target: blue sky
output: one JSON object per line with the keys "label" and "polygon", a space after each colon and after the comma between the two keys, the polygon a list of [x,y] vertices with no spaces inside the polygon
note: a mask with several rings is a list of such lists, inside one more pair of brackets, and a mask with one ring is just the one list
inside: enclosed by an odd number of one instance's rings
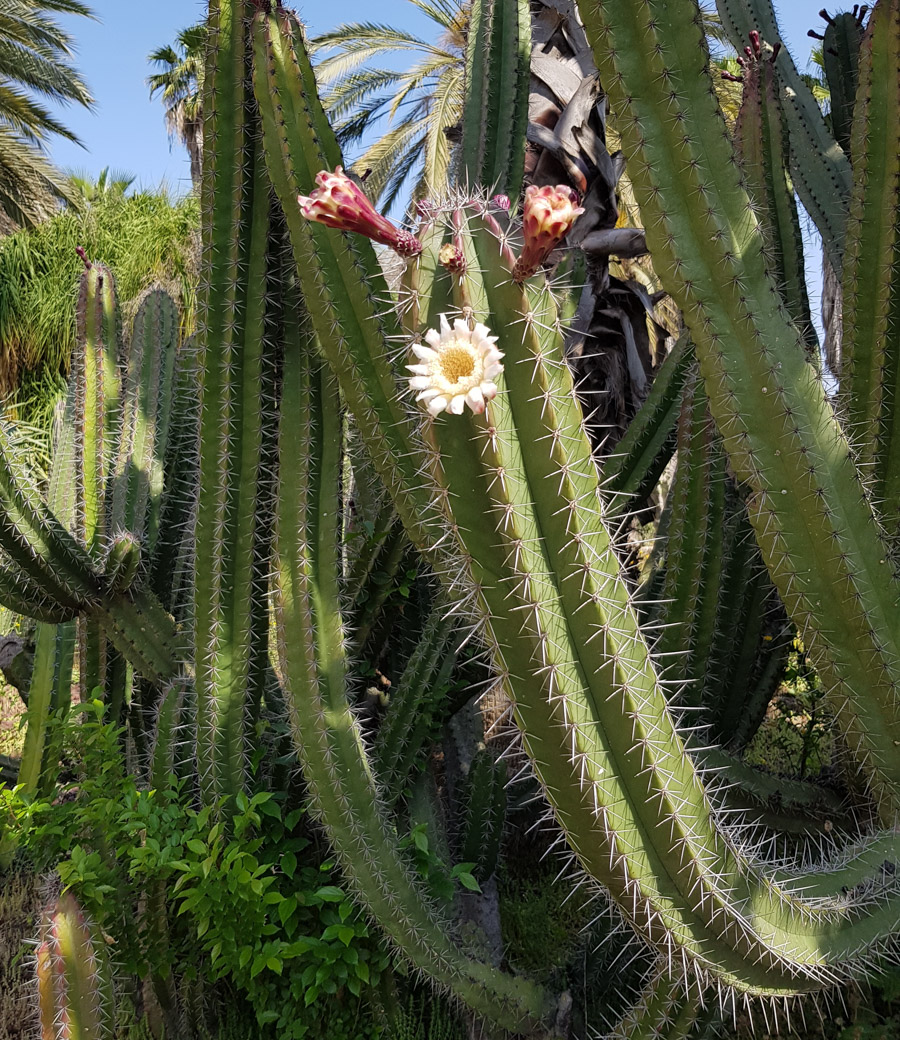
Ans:
{"label": "blue sky", "polygon": [[[149,70],[145,57],[150,51],[172,41],[180,29],[200,18],[207,4],[196,0],[91,0],[99,21],[70,18],[67,22],[78,44],[77,61],[98,103],[92,113],[69,108],[63,116],[87,148],[83,149],[62,140],[53,147],[53,157],[58,165],[97,174],[106,166],[136,175],[138,184],[152,187],[164,181],[177,193],[189,188],[189,175],[185,152],[176,142],[170,148],[160,102],[149,100],[145,79]],[[321,1],[295,5],[313,35],[342,23],[369,19],[393,23],[418,33],[434,25],[406,0],[384,0],[376,5],[369,0]],[[805,31],[822,23],[817,14],[823,0],[790,0],[779,5],[782,30],[800,66],[804,69],[811,44]]]}

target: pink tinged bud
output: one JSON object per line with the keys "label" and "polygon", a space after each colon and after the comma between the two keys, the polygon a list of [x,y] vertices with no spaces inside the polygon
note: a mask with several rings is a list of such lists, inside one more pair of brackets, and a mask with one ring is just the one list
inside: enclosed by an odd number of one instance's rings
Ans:
{"label": "pink tinged bud", "polygon": [[342,167],[338,166],[334,172],[320,171],[316,177],[317,187],[309,197],[299,196],[298,201],[302,213],[306,218],[340,230],[356,232],[392,249],[402,256],[409,257],[417,255],[422,251],[422,244],[414,235],[399,229],[375,210],[367,196],[356,183],[343,173]]}
{"label": "pink tinged bud", "polygon": [[438,256],[439,263],[447,270],[457,274],[465,273],[466,265],[463,251],[459,245],[448,242],[441,246]]}
{"label": "pink tinged bud", "polygon": [[493,197],[490,201],[491,206],[497,209],[508,211],[510,208],[510,200],[508,196],[500,194]]}
{"label": "pink tinged bud", "polygon": [[526,189],[523,212],[524,247],[513,269],[513,280],[520,282],[536,273],[548,256],[568,232],[576,217],[584,211],[578,204],[578,197],[575,191],[567,186],[547,186],[539,187],[531,185]]}

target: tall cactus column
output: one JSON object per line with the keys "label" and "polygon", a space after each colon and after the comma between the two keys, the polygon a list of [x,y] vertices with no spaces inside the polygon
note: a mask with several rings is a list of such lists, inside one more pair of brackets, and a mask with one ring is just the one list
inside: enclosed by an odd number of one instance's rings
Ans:
{"label": "tall cactus column", "polygon": [[267,614],[268,588],[254,561],[259,546],[261,455],[265,417],[263,355],[266,348],[265,288],[270,209],[269,190],[259,149],[257,116],[249,81],[248,27],[254,6],[242,0],[224,0],[210,3],[210,56],[206,81],[208,111],[202,195],[204,213],[203,282],[200,300],[200,483],[196,532],[194,624],[199,774],[206,801],[240,790],[245,771],[244,727],[250,689],[261,684],[254,672],[266,660],[255,645],[268,631],[257,619]]}
{"label": "tall cactus column", "polygon": [[768,273],[759,226],[743,187],[706,68],[706,50],[697,5],[691,0],[630,4],[583,2],[580,7],[602,76],[614,101],[657,272],[681,307],[691,329],[712,409],[736,474],[754,490],[748,506],[767,566],[836,703],[886,819],[891,819],[900,803],[900,763],[894,741],[900,738],[898,588],[891,578],[886,549],[847,443]]}

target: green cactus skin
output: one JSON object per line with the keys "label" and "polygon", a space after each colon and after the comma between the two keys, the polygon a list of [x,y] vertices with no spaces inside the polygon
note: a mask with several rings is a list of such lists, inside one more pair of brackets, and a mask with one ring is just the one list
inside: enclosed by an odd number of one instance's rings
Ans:
{"label": "green cactus skin", "polygon": [[[760,230],[738,178],[729,141],[709,82],[696,5],[686,0],[627,11],[620,5],[583,5],[582,13],[606,84],[619,109],[622,131],[658,274],[682,308],[691,329],[712,408],[736,476],[753,488],[747,507],[768,568],[841,714],[851,740],[868,769],[874,794],[887,818],[894,812],[900,763],[892,742],[898,736],[896,587],[892,582],[879,527],[861,487],[851,452],[765,268]],[[679,85],[675,102],[659,79],[662,72]]]}
{"label": "green cactus skin", "polygon": [[486,881],[494,874],[499,859],[505,821],[507,800],[506,787],[508,776],[505,762],[498,760],[490,749],[482,746],[474,756],[470,765],[465,788],[465,807],[461,827],[459,847],[461,861],[475,864],[473,872],[479,881]]}
{"label": "green cactus skin", "polygon": [[114,1012],[111,971],[102,941],[98,939],[71,894],[62,896],[53,912],[46,915],[42,929],[42,941],[38,948],[36,965],[42,1034],[42,1040],[112,1040],[114,1033]]}
{"label": "green cactus skin", "polygon": [[615,454],[604,459],[602,472],[604,492],[610,498],[610,513],[621,510],[625,513],[634,501],[643,499],[653,490],[675,449],[675,434],[682,395],[694,352],[688,335],[682,333],[661,365],[646,399],[616,447]]}
{"label": "green cactus skin", "polygon": [[682,981],[671,978],[662,965],[659,970],[645,987],[636,1004],[609,1035],[609,1040],[686,1040],[697,1023],[703,1008],[703,993],[686,993]]}
{"label": "green cactus skin", "polygon": [[160,506],[160,520],[156,544],[148,564],[148,587],[158,598],[163,607],[188,629],[191,625],[192,601],[190,582],[192,577],[194,525],[197,489],[197,449],[200,413],[197,392],[198,379],[196,339],[192,337],[181,346],[177,356],[174,395],[170,416],[170,428],[164,456],[164,490]]}
{"label": "green cactus skin", "polygon": [[163,290],[154,286],[146,292],[140,302],[135,316],[124,376],[122,426],[112,486],[110,530],[114,535],[127,531],[137,540],[143,553],[153,553],[159,532],[161,498],[164,485],[164,465],[173,400],[179,332],[179,316],[174,300]]}
{"label": "green cactus skin", "polygon": [[72,365],[75,390],[75,471],[78,495],[76,526],[77,535],[99,561],[105,548],[106,524],[106,485],[115,459],[120,411],[119,359],[121,353],[120,326],[114,278],[111,271],[99,264],[90,264],[82,274],[77,317],[77,346]]}
{"label": "green cactus skin", "polygon": [[258,128],[249,83],[247,23],[253,9],[250,3],[237,0],[210,5],[207,98],[211,114],[202,185],[204,282],[199,295],[199,378],[201,400],[199,474],[194,573],[194,660],[197,699],[198,767],[204,799],[209,803],[241,789],[245,770],[244,717],[262,681],[268,651],[258,643],[267,638],[267,582],[260,579],[257,556],[264,519],[259,507],[266,483],[262,462],[264,427],[271,411],[264,401],[264,353],[268,346],[264,290],[270,225],[270,198],[258,145]]}
{"label": "green cactus skin", "polygon": [[434,546],[433,530],[439,519],[428,490],[419,477],[425,457],[413,434],[413,422],[403,401],[384,346],[400,336],[400,326],[392,313],[385,315],[383,302],[390,296],[371,243],[356,236],[335,234],[323,227],[309,224],[300,214],[296,196],[313,191],[317,172],[341,164],[340,151],[316,93],[315,80],[298,21],[285,10],[259,11],[253,21],[254,88],[262,119],[267,168],[288,223],[305,300],[322,350],[340,381],[342,397],[355,416],[360,435],[410,537],[417,546]]}
{"label": "green cactus skin", "polygon": [[[780,94],[789,131],[792,179],[801,201],[821,234],[826,252],[833,269],[839,275],[842,269],[846,215],[852,180],[849,161],[829,131],[812,91],[799,74],[787,48],[782,47],[777,54],[776,67],[781,86]],[[741,54],[752,30],[758,31],[763,40],[773,46],[782,40],[771,0],[716,0],[717,10],[734,47]]]}
{"label": "green cactus skin", "polygon": [[[608,888],[633,926],[664,950],[679,946],[693,962],[737,988],[774,995],[819,988],[837,973],[851,971],[859,942],[856,913],[844,916],[834,873],[806,874],[780,887],[749,865],[716,828],[702,783],[671,721],[605,531],[597,522],[599,491],[570,376],[562,356],[562,331],[554,322],[552,296],[537,287],[518,287],[509,280],[510,267],[491,232],[475,219],[472,236],[478,263],[468,265],[466,290],[455,293],[488,317],[506,353],[504,386],[483,417],[442,417],[427,425],[436,448],[432,469],[443,485],[447,511],[465,551],[503,677],[512,696],[527,750],[580,865]],[[896,924],[896,908],[885,908],[865,924],[871,942],[886,939]],[[809,905],[797,894],[808,883],[827,899],[819,906]],[[845,869],[857,879],[870,861],[868,851]],[[446,291],[436,284],[431,309],[446,307]],[[893,848],[894,838],[887,834],[878,848]]]}
{"label": "green cactus skin", "polygon": [[429,617],[422,634],[399,679],[391,690],[389,705],[377,733],[372,750],[373,768],[386,801],[390,806],[403,794],[427,743],[434,735],[437,719],[441,718],[439,699],[443,694],[456,660],[457,653],[462,637],[458,631],[456,618],[444,616],[445,604],[439,602]]}
{"label": "green cactus skin", "polygon": [[849,427],[860,454],[860,465],[871,481],[872,498],[881,505],[890,535],[896,536],[900,522],[900,432],[897,427],[897,403],[900,386],[900,277],[897,272],[900,255],[900,202],[900,159],[897,154],[900,132],[900,5],[896,1],[876,3],[861,45],[856,113],[853,125],[854,185],[850,209],[843,292],[844,373],[841,389],[845,395]]}
{"label": "green cactus skin", "polygon": [[517,200],[523,181],[530,78],[531,16],[527,0],[473,0],[466,56],[466,85],[461,158],[462,180],[471,185],[481,185]]}
{"label": "green cactus skin", "polygon": [[697,367],[693,365],[685,388],[678,433],[678,469],[670,491],[671,511],[666,541],[667,561],[662,597],[666,604],[662,617],[662,631],[655,650],[668,678],[683,685],[693,678],[683,693],[685,701],[696,705],[701,701],[703,689],[701,685],[714,642],[721,582],[726,552],[726,478],[725,457],[709,412],[706,396],[698,382]]}
{"label": "green cactus skin", "polygon": [[482,1015],[511,1029],[537,1025],[545,1009],[545,997],[538,988],[466,958],[453,945],[446,922],[435,916],[404,865],[389,827],[384,820],[358,726],[347,700],[345,649],[339,608],[338,555],[341,420],[336,388],[314,359],[311,332],[298,324],[302,303],[285,308],[286,331],[280,457],[296,460],[291,472],[281,472],[277,530],[279,571],[276,604],[279,650],[289,715],[313,802],[346,873],[381,928],[407,958]]}
{"label": "green cactus skin", "polygon": [[822,44],[824,70],[830,93],[829,118],[831,130],[836,140],[847,156],[853,160],[851,130],[858,86],[860,49],[864,29],[865,5],[860,12],[855,4],[853,11],[839,13],[832,17],[822,12],[827,22]]}
{"label": "green cactus skin", "polygon": [[788,178],[789,154],[789,137],[779,98],[779,83],[775,67],[777,57],[760,43],[758,53],[755,37],[744,54],[742,99],[735,127],[734,143],[749,194],[753,202],[765,236],[770,270],[790,314],[800,330],[812,361],[818,360],[818,339],[812,322],[805,278],[802,236],[793,187]]}

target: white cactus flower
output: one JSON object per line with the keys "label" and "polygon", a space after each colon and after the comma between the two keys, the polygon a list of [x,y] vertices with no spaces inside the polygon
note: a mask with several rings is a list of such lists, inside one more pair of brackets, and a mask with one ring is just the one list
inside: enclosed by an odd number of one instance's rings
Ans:
{"label": "white cactus flower", "polygon": [[444,314],[440,316],[441,332],[431,329],[424,336],[427,345],[413,344],[412,349],[420,363],[406,366],[413,374],[409,380],[410,390],[419,391],[416,400],[425,402],[429,413],[434,416],[446,411],[457,415],[463,413],[466,403],[476,415],[484,412],[486,403],[496,395],[497,387],[494,380],[504,370],[501,361],[503,354],[495,347],[497,336],[491,336],[488,327],[479,323],[470,330],[465,320],[455,319],[452,330]]}

